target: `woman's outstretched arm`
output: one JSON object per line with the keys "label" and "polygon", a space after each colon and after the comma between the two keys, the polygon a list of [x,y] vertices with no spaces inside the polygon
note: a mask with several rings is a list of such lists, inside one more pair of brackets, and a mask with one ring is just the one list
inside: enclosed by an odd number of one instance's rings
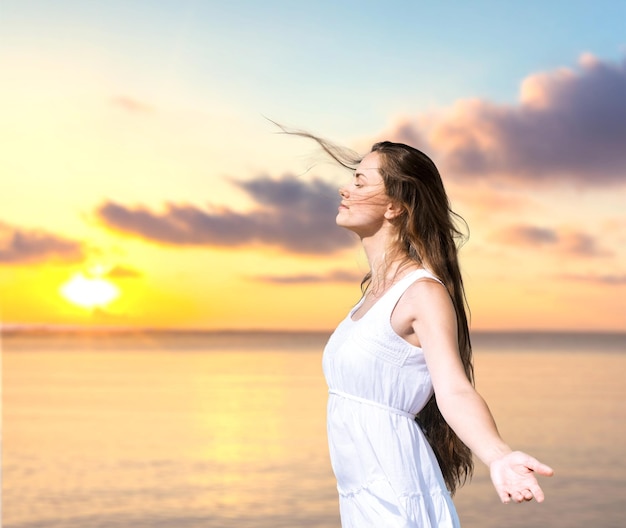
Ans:
{"label": "woman's outstretched arm", "polygon": [[463,442],[468,446],[477,457],[489,467],[492,481],[501,500],[505,503],[512,501],[521,502],[534,498],[539,502],[543,501],[544,495],[535,475],[552,476],[553,470],[527,454],[512,450],[499,435],[494,419],[485,401],[476,391],[467,378],[458,352],[456,318],[453,305],[445,288],[435,281],[423,280],[411,286],[403,303],[403,313],[411,313],[411,326],[423,350],[433,384],[438,406],[444,418]]}

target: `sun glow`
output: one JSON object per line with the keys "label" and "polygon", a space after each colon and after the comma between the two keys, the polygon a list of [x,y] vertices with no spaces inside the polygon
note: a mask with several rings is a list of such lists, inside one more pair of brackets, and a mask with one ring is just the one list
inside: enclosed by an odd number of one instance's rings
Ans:
{"label": "sun glow", "polygon": [[120,293],[118,288],[110,282],[104,279],[97,277],[93,278],[87,277],[81,273],[77,273],[67,282],[61,286],[60,290],[62,295],[71,302],[82,307],[91,308],[108,304],[118,297]]}

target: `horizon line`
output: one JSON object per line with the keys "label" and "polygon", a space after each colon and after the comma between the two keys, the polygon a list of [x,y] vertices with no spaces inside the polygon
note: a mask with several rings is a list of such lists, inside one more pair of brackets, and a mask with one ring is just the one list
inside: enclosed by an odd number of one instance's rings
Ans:
{"label": "horizon line", "polygon": [[[334,329],[243,328],[235,327],[212,328],[208,327],[164,327],[142,326],[84,325],[72,325],[37,323],[0,323],[0,335],[23,334],[60,334],[64,333],[77,334],[103,333],[118,334],[237,334],[331,334]],[[626,335],[626,329],[590,329],[534,328],[479,328],[470,329],[470,333],[485,334],[607,334]]]}

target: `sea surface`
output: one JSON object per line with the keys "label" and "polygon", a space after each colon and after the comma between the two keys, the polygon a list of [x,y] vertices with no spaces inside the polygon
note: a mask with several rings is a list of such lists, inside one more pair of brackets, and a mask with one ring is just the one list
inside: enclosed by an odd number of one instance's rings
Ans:
{"label": "sea surface", "polygon": [[[340,527],[335,483],[329,463],[325,432],[326,387],[321,370],[321,354],[327,333],[187,332],[86,333],[31,331],[5,333],[2,339],[3,420],[2,431],[2,526],[9,528],[333,528]],[[477,387],[490,406],[503,436],[515,448],[525,450],[555,468],[555,477],[542,480],[546,502],[501,505],[480,461],[473,479],[454,498],[464,528],[589,528],[623,528],[626,522],[626,334],[475,333],[474,340]]]}

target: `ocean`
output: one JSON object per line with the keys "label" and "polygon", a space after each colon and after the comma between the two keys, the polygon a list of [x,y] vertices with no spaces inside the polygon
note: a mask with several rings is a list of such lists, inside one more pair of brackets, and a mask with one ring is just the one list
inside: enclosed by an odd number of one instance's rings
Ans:
{"label": "ocean", "polygon": [[[95,333],[51,332],[43,331],[5,332],[2,341],[3,420],[2,429],[2,526],[9,528],[339,528],[336,485],[329,464],[325,432],[326,387],[321,370],[321,354],[328,333],[235,332],[177,332]],[[514,448],[526,451],[555,468],[555,477],[542,480],[546,502],[502,505],[490,484],[486,469],[478,462],[474,477],[454,498],[464,528],[524,528],[542,526],[554,528],[620,528],[626,526],[626,334],[474,333],[476,386],[489,404],[503,436]]]}

